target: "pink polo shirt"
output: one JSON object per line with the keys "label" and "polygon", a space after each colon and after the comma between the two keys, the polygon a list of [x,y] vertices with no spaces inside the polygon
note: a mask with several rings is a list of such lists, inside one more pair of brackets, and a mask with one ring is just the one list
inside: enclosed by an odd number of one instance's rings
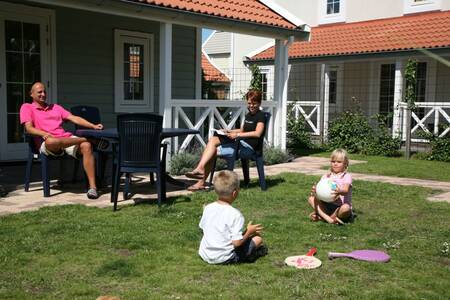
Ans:
{"label": "pink polo shirt", "polygon": [[21,124],[31,121],[36,129],[42,130],[50,134],[55,137],[69,137],[73,134],[65,131],[62,126],[63,122],[72,114],[66,110],[61,106],[57,104],[49,104],[44,108],[42,108],[38,105],[34,103],[25,103],[21,106],[20,111],[20,120]]}

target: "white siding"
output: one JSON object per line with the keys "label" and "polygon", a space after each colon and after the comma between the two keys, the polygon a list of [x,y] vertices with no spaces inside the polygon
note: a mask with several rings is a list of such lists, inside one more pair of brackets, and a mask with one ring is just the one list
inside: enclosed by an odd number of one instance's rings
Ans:
{"label": "white siding", "polygon": [[231,51],[231,33],[227,32],[214,32],[210,39],[206,42],[203,46],[204,51],[209,55],[211,54],[230,53]]}

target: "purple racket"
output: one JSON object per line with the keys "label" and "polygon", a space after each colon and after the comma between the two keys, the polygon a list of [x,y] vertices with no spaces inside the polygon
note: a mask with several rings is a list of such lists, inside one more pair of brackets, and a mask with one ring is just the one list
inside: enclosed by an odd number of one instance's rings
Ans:
{"label": "purple racket", "polygon": [[390,256],[384,252],[383,251],[371,250],[357,250],[347,253],[329,252],[328,254],[328,258],[331,259],[342,257],[346,257],[351,258],[358,260],[368,261],[373,262],[387,262],[390,260]]}

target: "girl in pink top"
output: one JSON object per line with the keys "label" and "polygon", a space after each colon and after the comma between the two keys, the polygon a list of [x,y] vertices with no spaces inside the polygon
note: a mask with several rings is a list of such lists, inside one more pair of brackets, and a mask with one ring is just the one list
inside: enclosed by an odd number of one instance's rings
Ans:
{"label": "girl in pink top", "polygon": [[310,215],[310,219],[313,221],[317,221],[322,220],[332,224],[342,224],[350,219],[352,215],[352,204],[351,200],[352,196],[352,177],[347,171],[349,161],[348,156],[346,151],[342,149],[335,149],[331,155],[331,163],[330,172],[322,176],[322,179],[330,179],[337,185],[333,192],[334,200],[333,202],[326,202],[319,200],[316,196],[316,189],[314,184],[313,186],[308,201],[314,210]]}

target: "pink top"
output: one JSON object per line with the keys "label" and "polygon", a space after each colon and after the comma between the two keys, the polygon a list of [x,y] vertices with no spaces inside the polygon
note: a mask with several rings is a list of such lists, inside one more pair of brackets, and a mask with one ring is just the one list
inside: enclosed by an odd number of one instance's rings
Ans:
{"label": "pink top", "polygon": [[330,173],[323,175],[321,179],[329,179],[333,181],[337,184],[338,188],[341,188],[343,185],[348,184],[349,186],[349,190],[347,194],[345,195],[339,195],[340,199],[335,202],[333,202],[333,204],[340,206],[346,203],[352,207],[352,201],[351,203],[352,195],[352,178],[350,174],[346,172],[345,172],[338,174]]}
{"label": "pink top", "polygon": [[69,137],[73,134],[65,131],[62,126],[63,122],[72,114],[66,110],[61,106],[57,104],[49,104],[44,108],[42,108],[38,105],[34,103],[25,103],[21,106],[20,111],[20,120],[21,124],[28,122],[32,122],[34,127],[37,129],[42,130],[50,134],[55,137]]}

